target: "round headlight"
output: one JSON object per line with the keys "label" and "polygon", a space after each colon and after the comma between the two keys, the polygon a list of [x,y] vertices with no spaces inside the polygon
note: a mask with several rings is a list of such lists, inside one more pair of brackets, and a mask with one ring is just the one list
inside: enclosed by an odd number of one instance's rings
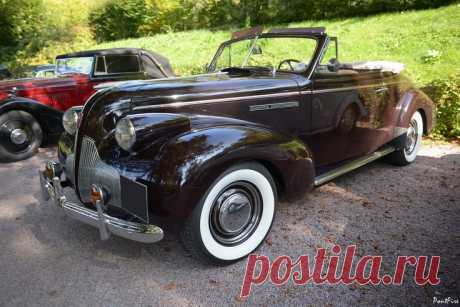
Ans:
{"label": "round headlight", "polygon": [[62,123],[64,128],[66,132],[72,135],[76,134],[79,117],[80,112],[73,108],[71,108],[66,111],[63,116]]}
{"label": "round headlight", "polygon": [[135,129],[131,121],[127,118],[121,118],[117,123],[115,131],[115,137],[118,144],[121,148],[127,151],[129,151],[134,144],[136,140],[136,136]]}

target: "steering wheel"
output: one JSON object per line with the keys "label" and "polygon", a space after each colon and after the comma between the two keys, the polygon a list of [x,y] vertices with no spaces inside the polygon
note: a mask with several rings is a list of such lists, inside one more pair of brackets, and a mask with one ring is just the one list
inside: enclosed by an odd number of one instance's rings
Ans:
{"label": "steering wheel", "polygon": [[286,59],[282,61],[281,61],[278,67],[278,70],[280,70],[283,64],[287,63],[292,71],[294,71],[294,68],[291,63],[301,63],[301,61],[294,59]]}

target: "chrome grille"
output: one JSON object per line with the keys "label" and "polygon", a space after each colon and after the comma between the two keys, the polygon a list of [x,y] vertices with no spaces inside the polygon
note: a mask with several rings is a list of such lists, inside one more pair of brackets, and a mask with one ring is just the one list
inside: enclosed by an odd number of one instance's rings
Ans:
{"label": "chrome grille", "polygon": [[110,194],[109,204],[116,206],[121,207],[121,197],[120,176],[116,169],[102,161],[99,156],[95,143],[91,138],[84,136],[82,140],[78,172],[78,188],[83,202],[90,202],[90,189],[92,184],[96,184],[104,188]]}
{"label": "chrome grille", "polygon": [[65,163],[65,171],[66,179],[68,179],[75,187],[75,154],[73,153],[67,156]]}

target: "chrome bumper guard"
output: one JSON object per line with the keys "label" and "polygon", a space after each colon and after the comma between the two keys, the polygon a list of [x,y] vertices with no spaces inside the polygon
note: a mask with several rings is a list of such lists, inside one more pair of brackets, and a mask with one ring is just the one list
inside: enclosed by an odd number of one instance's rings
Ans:
{"label": "chrome bumper guard", "polygon": [[89,209],[78,203],[68,201],[64,193],[59,177],[55,176],[52,180],[48,179],[46,175],[46,171],[39,171],[40,181],[42,196],[45,201],[52,200],[56,206],[62,209],[70,217],[98,228],[101,236],[101,240],[108,240],[111,234],[131,240],[146,243],[153,243],[161,240],[164,235],[163,230],[159,227],[154,225],[144,224],[126,221],[109,215],[103,212],[102,208],[99,203],[97,211]]}

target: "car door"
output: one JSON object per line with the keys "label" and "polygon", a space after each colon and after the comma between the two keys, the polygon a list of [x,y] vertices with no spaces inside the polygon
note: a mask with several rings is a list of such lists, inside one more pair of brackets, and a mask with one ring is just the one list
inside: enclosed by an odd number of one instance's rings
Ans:
{"label": "car door", "polygon": [[380,92],[383,86],[380,73],[376,71],[368,72],[360,72],[352,70],[340,70],[336,72],[323,71],[315,71],[312,78],[313,84],[311,103],[311,128],[307,137],[307,141],[313,153],[316,166],[322,166],[332,164],[369,153],[375,146],[379,139],[377,122],[381,113],[382,99]]}
{"label": "car door", "polygon": [[30,91],[31,93],[29,96],[30,98],[35,99],[52,107],[58,110],[63,111],[74,105],[75,98],[78,94],[77,83],[72,76],[65,76],[65,77],[45,79],[44,78],[36,88]]}

